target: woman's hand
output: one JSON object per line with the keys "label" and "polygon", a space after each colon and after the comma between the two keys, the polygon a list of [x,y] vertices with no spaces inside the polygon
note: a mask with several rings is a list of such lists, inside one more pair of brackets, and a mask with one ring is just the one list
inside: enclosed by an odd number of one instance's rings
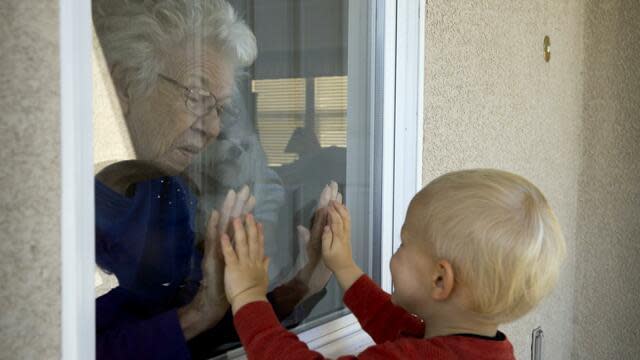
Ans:
{"label": "woman's hand", "polygon": [[295,278],[303,282],[308,288],[305,298],[317,293],[325,287],[331,276],[331,272],[326,266],[322,260],[322,237],[323,229],[327,223],[328,205],[332,200],[342,204],[342,195],[338,190],[338,184],[333,181],[325,187],[318,198],[317,209],[313,217],[311,231],[302,226],[298,226],[298,240],[301,248],[306,248],[306,259],[301,259],[304,263]]}
{"label": "woman's hand", "polygon": [[262,225],[255,222],[253,217],[250,213],[245,219],[244,227],[240,219],[233,219],[234,240],[235,248],[232,246],[230,237],[226,234],[221,236],[222,251],[225,262],[224,279],[226,296],[231,305],[234,315],[243,305],[256,301],[267,301],[266,296],[269,281],[268,274],[269,259],[264,254],[264,235]]}
{"label": "woman's hand", "polygon": [[202,272],[203,276],[200,287],[193,300],[187,305],[178,310],[178,317],[185,336],[187,340],[216,325],[224,315],[229,307],[224,290],[224,262],[220,247],[220,235],[225,233],[228,229],[229,219],[242,216],[252,211],[255,204],[255,198],[250,195],[249,187],[245,186],[237,195],[233,190],[229,191],[220,212],[213,210],[207,223],[204,241],[204,250],[202,264]]}

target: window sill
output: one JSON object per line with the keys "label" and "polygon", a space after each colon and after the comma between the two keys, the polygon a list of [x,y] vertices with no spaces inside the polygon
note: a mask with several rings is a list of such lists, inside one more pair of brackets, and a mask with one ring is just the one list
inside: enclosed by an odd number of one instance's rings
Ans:
{"label": "window sill", "polygon": [[[356,354],[374,343],[367,333],[363,331],[355,316],[350,314],[298,334],[298,338],[307,344],[310,349],[320,352],[326,357],[333,358],[348,354]],[[221,356],[215,359],[247,359],[243,348],[229,351],[226,355]]]}

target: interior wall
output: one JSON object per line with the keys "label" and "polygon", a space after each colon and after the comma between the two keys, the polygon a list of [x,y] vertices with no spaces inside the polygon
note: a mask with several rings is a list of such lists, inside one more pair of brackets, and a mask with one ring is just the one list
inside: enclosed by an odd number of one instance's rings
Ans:
{"label": "interior wall", "polygon": [[0,193],[0,295],[0,358],[23,359],[49,359],[60,358],[61,333],[60,232],[60,140],[58,9],[58,1],[38,1],[2,0],[0,4],[0,109]]}
{"label": "interior wall", "polygon": [[[570,359],[573,340],[577,202],[582,143],[583,85],[583,55],[584,5],[582,0],[553,1],[549,0],[520,0],[507,2],[498,0],[469,1],[461,0],[427,0],[425,55],[424,129],[423,180],[425,184],[443,173],[466,168],[490,167],[503,169],[523,175],[538,185],[548,198],[560,221],[568,243],[568,253],[557,288],[535,311],[511,324],[501,327],[514,345],[517,359],[530,359],[531,330],[541,325],[544,332],[545,359]],[[543,37],[550,36],[552,47],[551,61],[547,63],[543,57]]]}
{"label": "interior wall", "polygon": [[640,2],[633,0],[615,0],[601,1],[587,0],[585,7],[586,12],[584,41],[585,45],[584,118],[583,166],[579,179],[577,230],[578,246],[575,291],[575,320],[574,359],[638,359],[640,352],[640,274],[640,31]]}

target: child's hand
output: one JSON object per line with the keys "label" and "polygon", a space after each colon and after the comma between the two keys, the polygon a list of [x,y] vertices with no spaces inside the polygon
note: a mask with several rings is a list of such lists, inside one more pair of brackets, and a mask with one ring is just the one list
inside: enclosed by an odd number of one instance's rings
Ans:
{"label": "child's hand", "polygon": [[343,205],[336,201],[332,201],[328,207],[328,225],[325,226],[322,236],[322,253],[325,264],[333,271],[344,290],[348,289],[362,274],[362,272],[353,260],[350,237],[351,225],[349,212]]}
{"label": "child's hand", "polygon": [[256,301],[266,301],[266,296],[268,285],[268,269],[269,259],[264,256],[264,238],[262,225],[257,223],[250,213],[246,218],[244,228],[240,219],[233,219],[234,240],[235,250],[231,243],[229,236],[225,234],[221,237],[222,249],[225,262],[224,279],[226,295],[234,314],[244,305]]}

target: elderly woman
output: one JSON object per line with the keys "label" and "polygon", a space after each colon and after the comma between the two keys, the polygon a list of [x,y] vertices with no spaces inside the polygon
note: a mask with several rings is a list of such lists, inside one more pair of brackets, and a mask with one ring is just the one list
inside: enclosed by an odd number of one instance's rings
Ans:
{"label": "elderly woman", "polygon": [[[257,202],[245,186],[238,194],[230,190],[219,210],[207,215],[206,223],[199,232],[196,219],[198,199],[184,177],[179,176],[221,132],[221,118],[234,93],[235,74],[255,60],[257,50],[254,36],[245,24],[239,20],[231,6],[223,0],[94,0],[94,24],[106,58],[136,154],[136,160],[119,162],[105,168],[96,175],[96,261],[100,268],[117,276],[119,286],[96,300],[97,358],[112,359],[130,358],[169,359],[205,358],[237,340],[223,288],[223,275],[218,240],[229,219],[252,211]],[[318,239],[325,220],[322,208],[317,212],[311,234],[306,231],[308,261],[291,281],[273,290],[269,297],[280,317],[284,318],[294,311],[294,306],[323,287],[328,277],[319,258]],[[330,199],[338,199],[337,186],[325,188],[319,209]]]}

